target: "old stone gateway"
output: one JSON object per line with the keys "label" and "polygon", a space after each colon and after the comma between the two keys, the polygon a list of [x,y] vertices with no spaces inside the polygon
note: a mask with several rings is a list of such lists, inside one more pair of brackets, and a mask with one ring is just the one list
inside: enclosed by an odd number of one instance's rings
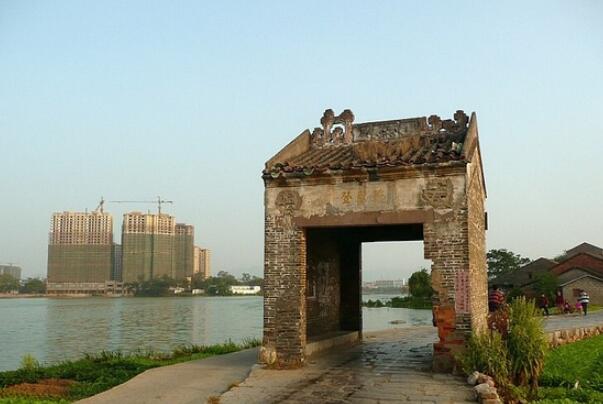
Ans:
{"label": "old stone gateway", "polygon": [[443,120],[436,116],[354,124],[354,115],[349,109],[336,116],[329,108],[320,121],[323,127],[304,131],[267,162],[263,175],[265,186],[265,268],[264,335],[260,361],[271,366],[286,368],[301,366],[307,355],[321,347],[361,337],[362,325],[361,296],[361,243],[373,241],[423,240],[425,258],[431,260],[432,285],[435,291],[433,317],[440,340],[434,346],[434,370],[447,371],[452,367],[452,353],[463,345],[470,331],[485,328],[487,312],[487,278],[485,252],[486,215],[484,205],[486,194],[475,113],[470,118],[462,111],[456,111],[453,119]]}

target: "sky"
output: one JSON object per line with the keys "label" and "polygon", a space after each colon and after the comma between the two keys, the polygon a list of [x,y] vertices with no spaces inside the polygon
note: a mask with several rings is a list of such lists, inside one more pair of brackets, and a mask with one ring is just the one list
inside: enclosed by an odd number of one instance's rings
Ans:
{"label": "sky", "polygon": [[[22,266],[25,276],[45,276],[50,218],[54,211],[95,209],[101,196],[109,200],[167,199],[175,201],[163,210],[196,227],[196,244],[212,249],[214,270],[261,275],[263,259],[263,163],[306,128],[318,126],[324,109],[352,109],[358,122],[436,115],[449,119],[458,108],[477,113],[488,195],[488,248],[506,248],[527,257],[553,256],[584,241],[603,246],[603,23],[603,3],[598,1],[410,2],[394,1],[212,2],[188,1],[0,1],[0,263],[12,262]],[[364,246],[365,280],[403,278],[424,264],[421,243],[380,243]],[[124,211],[155,209],[155,205],[105,205],[113,215],[118,238]]]}

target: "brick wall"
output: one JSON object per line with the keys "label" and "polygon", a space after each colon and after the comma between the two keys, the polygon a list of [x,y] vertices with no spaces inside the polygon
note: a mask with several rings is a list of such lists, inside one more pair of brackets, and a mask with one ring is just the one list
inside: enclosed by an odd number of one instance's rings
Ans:
{"label": "brick wall", "polygon": [[307,331],[308,337],[340,330],[341,273],[340,262],[341,254],[337,239],[329,232],[323,232],[309,229],[307,241]]}
{"label": "brick wall", "polygon": [[306,342],[306,248],[305,231],[292,224],[292,218],[300,203],[299,195],[290,191],[283,191],[279,195],[274,208],[266,206],[265,227],[264,335],[260,358],[262,362],[275,367],[293,368],[303,364],[304,357],[303,353]]}
{"label": "brick wall", "polygon": [[577,300],[577,296],[575,296],[574,290],[585,290],[589,295],[591,304],[603,305],[603,281],[590,277],[584,277],[562,287],[562,292],[565,299],[571,304],[575,304]]}
{"label": "brick wall", "polygon": [[[434,347],[434,369],[444,371],[452,369],[452,351],[461,348],[472,328],[480,328],[485,323],[487,286],[485,269],[484,192],[479,175],[471,182],[467,166],[438,169],[392,171],[378,179],[357,176],[352,179],[334,176],[322,180],[297,178],[266,180],[264,336],[261,358],[262,362],[277,367],[294,367],[303,364],[306,337],[336,330],[353,330],[361,328],[360,289],[360,245],[362,234],[350,235],[361,226],[381,226],[385,225],[422,223],[426,258],[432,261],[433,286],[436,291],[434,314],[440,340]],[[323,226],[327,229],[343,229],[339,236],[313,239],[314,226]],[[474,172],[482,173],[476,161]],[[305,290],[311,284],[319,290]]]}

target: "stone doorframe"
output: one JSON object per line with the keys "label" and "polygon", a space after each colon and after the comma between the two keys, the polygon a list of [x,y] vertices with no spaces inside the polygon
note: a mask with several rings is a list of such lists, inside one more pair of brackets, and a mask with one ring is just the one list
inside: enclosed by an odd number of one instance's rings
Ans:
{"label": "stone doorframe", "polygon": [[453,364],[453,353],[464,345],[466,338],[472,329],[483,328],[485,324],[485,307],[480,302],[484,293],[481,280],[475,294],[469,293],[470,283],[470,243],[467,206],[452,207],[448,202],[443,206],[441,198],[435,199],[431,208],[407,210],[392,212],[362,212],[307,218],[295,215],[301,204],[301,198],[296,191],[285,188],[279,191],[275,204],[279,213],[275,215],[266,215],[265,239],[264,336],[260,357],[261,363],[278,368],[294,368],[304,364],[307,339],[306,298],[306,228],[316,228],[347,227],[404,224],[423,224],[424,257],[432,261],[432,284],[435,291],[433,314],[438,333],[439,341],[434,344],[434,371],[451,371]]}

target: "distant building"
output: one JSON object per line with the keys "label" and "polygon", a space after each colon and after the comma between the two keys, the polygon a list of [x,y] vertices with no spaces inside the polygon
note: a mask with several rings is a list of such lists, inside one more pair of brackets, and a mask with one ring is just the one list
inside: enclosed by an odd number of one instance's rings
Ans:
{"label": "distant building", "polygon": [[184,279],[192,276],[194,268],[194,226],[181,223],[177,223],[175,227],[174,257],[175,261],[175,265],[173,275],[173,279]]}
{"label": "distant building", "polygon": [[583,243],[568,250],[555,261],[544,258],[540,258],[527,264],[513,272],[502,275],[489,281],[489,285],[497,285],[508,291],[514,289],[519,290],[526,295],[532,297],[537,295],[538,281],[542,276],[549,274],[555,277],[562,295],[570,304],[574,303],[582,290],[589,292],[591,304],[603,304],[603,249],[588,243]]}
{"label": "distant building", "polygon": [[122,248],[121,244],[117,244],[113,243],[113,253],[112,251],[113,258],[113,264],[112,279],[118,281],[122,281]]}
{"label": "distant building", "polygon": [[230,286],[230,290],[232,294],[245,295],[253,295],[257,294],[261,291],[261,287],[259,286],[254,286],[238,285],[236,286]]}
{"label": "distant building", "polygon": [[63,289],[63,284],[68,284],[71,291],[79,290],[77,285],[87,285],[83,288],[88,290],[95,289],[106,282],[112,280],[113,266],[113,249],[112,216],[107,213],[94,211],[90,213],[76,212],[62,212],[53,214],[52,219],[48,250],[47,291],[52,294]]}
{"label": "distant building", "polygon": [[165,214],[156,214],[135,212],[125,213],[122,228],[122,281],[127,282],[144,281],[159,277],[166,276],[179,280],[191,276],[193,272],[194,244],[194,226],[183,224],[175,224],[175,217]]}
{"label": "distant building", "polygon": [[0,265],[0,275],[4,275],[5,274],[9,275],[18,280],[20,280],[22,271],[21,267],[10,264],[6,264],[8,265]]}
{"label": "distant building", "polygon": [[205,249],[195,246],[194,249],[194,266],[193,273],[202,273],[202,278],[205,279],[211,276],[211,250]]}

